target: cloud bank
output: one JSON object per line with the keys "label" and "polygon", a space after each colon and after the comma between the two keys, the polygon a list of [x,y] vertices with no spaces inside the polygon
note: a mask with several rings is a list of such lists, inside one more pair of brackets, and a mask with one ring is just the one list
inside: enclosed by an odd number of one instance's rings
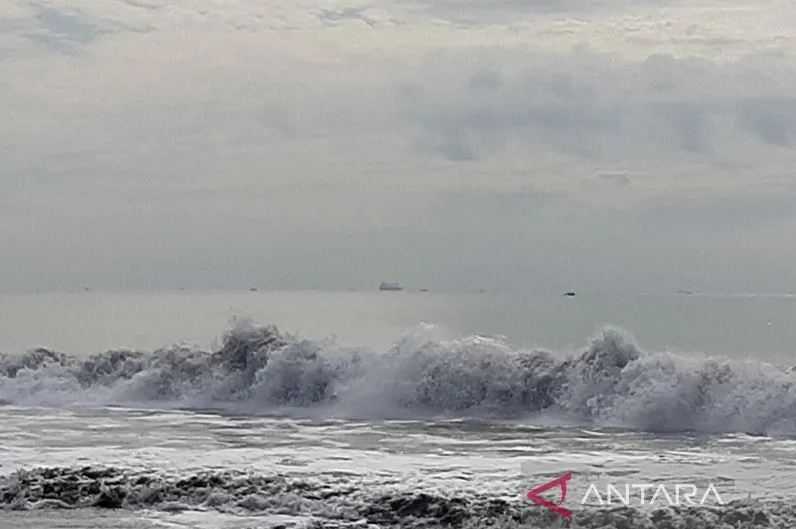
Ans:
{"label": "cloud bank", "polygon": [[307,2],[238,0],[221,6],[191,1],[134,0],[108,3],[94,0],[15,2],[0,7],[0,242],[0,289],[71,288],[80,285],[139,288],[184,286],[367,287],[387,276],[447,289],[476,284],[498,288],[583,285],[599,288],[678,288],[771,290],[796,282],[788,264],[796,254],[786,242],[796,226],[796,183],[792,175],[796,137],[796,63],[791,52],[796,9],[789,2],[694,4],[677,1],[614,2],[544,1],[342,2],[323,7]]}

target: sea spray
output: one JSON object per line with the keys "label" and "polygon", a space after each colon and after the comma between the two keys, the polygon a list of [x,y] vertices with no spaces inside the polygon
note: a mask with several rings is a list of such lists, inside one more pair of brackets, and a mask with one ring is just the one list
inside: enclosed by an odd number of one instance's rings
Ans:
{"label": "sea spray", "polygon": [[178,344],[149,353],[133,351],[106,351],[83,360],[39,348],[20,356],[0,356],[0,401],[22,405],[129,404],[156,406],[235,407],[260,413],[304,413],[368,418],[454,416],[519,419],[558,415],[580,424],[600,424],[652,431],[738,431],[758,433],[796,433],[796,374],[766,363],[642,350],[626,332],[609,327],[597,334],[583,351],[568,354],[516,349],[503,337],[470,336],[454,340],[433,339],[433,328],[424,325],[401,338],[389,350],[380,352],[340,347],[332,341],[314,341],[283,334],[275,326],[239,321],[224,334],[220,348],[210,352]]}

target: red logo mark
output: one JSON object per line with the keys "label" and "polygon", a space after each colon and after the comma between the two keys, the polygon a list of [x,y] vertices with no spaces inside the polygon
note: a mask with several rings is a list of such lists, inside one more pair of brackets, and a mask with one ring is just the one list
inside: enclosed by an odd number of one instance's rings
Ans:
{"label": "red logo mark", "polygon": [[[528,499],[532,501],[536,504],[546,508],[551,511],[556,513],[567,519],[571,519],[572,512],[561,505],[566,500],[567,490],[567,483],[572,477],[572,471],[567,473],[547,483],[538,486],[529,491],[527,495]],[[556,503],[542,497],[541,494],[551,489],[560,488],[561,494],[560,500]]]}

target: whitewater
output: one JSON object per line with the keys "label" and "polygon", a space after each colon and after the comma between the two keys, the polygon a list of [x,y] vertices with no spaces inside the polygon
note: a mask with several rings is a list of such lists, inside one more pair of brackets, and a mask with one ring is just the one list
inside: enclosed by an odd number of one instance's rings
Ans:
{"label": "whitewater", "polygon": [[[413,527],[765,528],[795,526],[796,376],[788,364],[745,355],[693,354],[641,347],[629,331],[613,326],[602,327],[573,349],[521,346],[498,334],[471,333],[454,336],[440,325],[421,323],[406,327],[387,346],[353,345],[334,338],[312,338],[252,319],[236,318],[213,346],[167,344],[150,350],[121,347],[94,354],[61,353],[53,346],[0,355],[0,527],[140,528]],[[713,484],[724,504],[695,506],[579,505],[578,500],[592,483],[601,489],[608,484],[648,483],[672,488],[674,483]],[[527,490],[570,471],[573,476],[567,506],[574,512],[571,522],[528,501]]]}
{"label": "whitewater", "polygon": [[582,351],[570,354],[518,350],[501,338],[473,336],[447,341],[433,341],[434,327],[426,324],[401,337],[389,350],[382,352],[339,347],[332,342],[320,342],[282,334],[277,327],[240,320],[223,337],[223,345],[216,351],[205,351],[175,344],[149,353],[125,350],[106,351],[83,360],[46,349],[36,349],[19,356],[0,356],[0,399],[9,404],[45,406],[70,404],[168,406],[199,408],[217,407],[256,413],[301,414],[316,417],[347,417],[377,419],[436,417],[493,417],[502,419],[555,420],[572,424],[622,427],[654,432],[745,432],[755,434],[796,434],[796,376],[792,371],[763,362],[733,360],[717,357],[691,358],[668,352],[642,352],[626,332],[612,328],[603,329]]}

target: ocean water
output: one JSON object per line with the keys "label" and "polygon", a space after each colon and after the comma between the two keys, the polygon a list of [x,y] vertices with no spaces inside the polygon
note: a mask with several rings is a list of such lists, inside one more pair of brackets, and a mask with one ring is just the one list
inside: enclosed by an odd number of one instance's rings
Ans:
{"label": "ocean water", "polygon": [[[796,376],[792,371],[796,298],[789,295],[580,294],[575,297],[511,293],[339,292],[177,292],[7,294],[0,296],[0,464],[0,528],[42,528],[491,527],[688,528],[796,527]],[[588,496],[592,484],[597,491],[642,485],[671,492],[679,485],[697,488],[696,504],[653,498]],[[568,473],[567,519],[528,500],[528,490]],[[545,497],[559,502],[561,491],[551,490]]]}

